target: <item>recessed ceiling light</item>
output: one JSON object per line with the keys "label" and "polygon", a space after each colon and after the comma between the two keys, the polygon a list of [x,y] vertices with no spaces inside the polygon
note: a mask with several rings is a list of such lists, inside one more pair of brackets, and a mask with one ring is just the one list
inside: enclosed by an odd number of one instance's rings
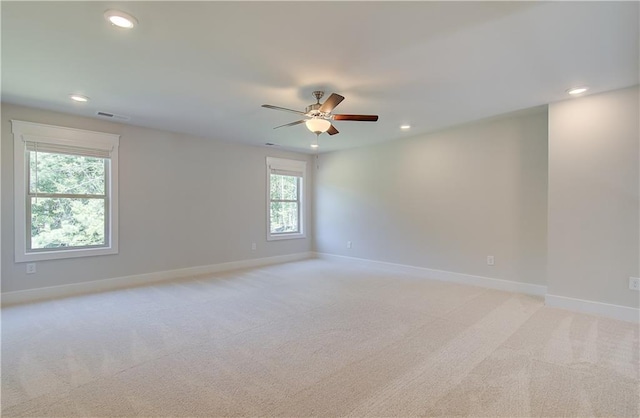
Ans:
{"label": "recessed ceiling light", "polygon": [[121,28],[130,29],[134,27],[138,23],[137,19],[133,16],[127,13],[121,11],[115,10],[107,10],[104,14],[105,19],[113,25]]}
{"label": "recessed ceiling light", "polygon": [[78,102],[82,102],[82,103],[90,101],[88,100],[90,99],[86,96],[77,94],[70,94],[69,96],[71,100]]}
{"label": "recessed ceiling light", "polygon": [[587,91],[589,87],[583,86],[580,87],[575,87],[567,90],[567,93],[571,95],[578,95],[583,93]]}
{"label": "recessed ceiling light", "polygon": [[400,129],[405,130],[407,130],[411,128],[411,126],[407,124],[406,125],[402,125],[401,124]]}

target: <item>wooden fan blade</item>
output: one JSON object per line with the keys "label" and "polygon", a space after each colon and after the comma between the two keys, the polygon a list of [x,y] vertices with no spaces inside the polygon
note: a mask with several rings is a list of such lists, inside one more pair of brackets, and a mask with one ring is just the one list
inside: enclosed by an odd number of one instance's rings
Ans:
{"label": "wooden fan blade", "polygon": [[332,116],[333,121],[334,120],[359,121],[365,121],[374,122],[378,120],[378,115],[358,115],[340,114],[336,114]]}
{"label": "wooden fan blade", "polygon": [[330,135],[334,135],[339,133],[339,132],[332,124],[327,131],[327,133]]}
{"label": "wooden fan blade", "polygon": [[319,109],[320,112],[328,113],[332,111],[340,102],[344,100],[344,97],[335,93],[332,93],[329,97]]}
{"label": "wooden fan blade", "polygon": [[297,121],[282,125],[275,127],[272,129],[277,129],[283,127],[292,126],[300,124],[305,122],[307,120],[300,120],[298,121]]}
{"label": "wooden fan blade", "polygon": [[281,107],[265,104],[263,104],[262,107],[275,110],[285,111],[294,113],[298,114],[302,114],[304,115],[305,113],[301,111],[294,110]]}

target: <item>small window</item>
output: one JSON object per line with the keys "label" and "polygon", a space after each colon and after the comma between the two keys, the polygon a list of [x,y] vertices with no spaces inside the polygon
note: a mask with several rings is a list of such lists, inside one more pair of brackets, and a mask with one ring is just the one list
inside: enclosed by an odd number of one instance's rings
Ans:
{"label": "small window", "polygon": [[117,150],[119,139],[117,135],[99,133],[18,121],[12,121],[14,137],[15,188],[16,262],[31,261],[117,253]]}
{"label": "small window", "polygon": [[305,238],[304,223],[304,186],[306,167],[306,162],[267,157],[267,174],[268,178],[267,199],[268,227],[267,240],[273,240],[299,238]]}

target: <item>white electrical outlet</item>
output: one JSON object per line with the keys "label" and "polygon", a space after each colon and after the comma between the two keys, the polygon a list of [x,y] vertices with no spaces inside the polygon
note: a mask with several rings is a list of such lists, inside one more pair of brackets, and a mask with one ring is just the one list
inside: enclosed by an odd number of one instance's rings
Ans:
{"label": "white electrical outlet", "polygon": [[487,256],[487,265],[493,266],[495,263],[494,256]]}
{"label": "white electrical outlet", "polygon": [[629,289],[633,290],[640,291],[640,278],[632,277],[630,277],[629,280]]}
{"label": "white electrical outlet", "polygon": [[255,242],[254,241],[251,245],[251,250],[254,251],[257,249],[257,246]]}
{"label": "white electrical outlet", "polygon": [[351,249],[352,247],[352,243],[351,241],[347,241],[346,247],[347,249]]}
{"label": "white electrical outlet", "polygon": [[26,273],[28,274],[32,274],[36,273],[36,264],[34,263],[27,263],[26,266]]}

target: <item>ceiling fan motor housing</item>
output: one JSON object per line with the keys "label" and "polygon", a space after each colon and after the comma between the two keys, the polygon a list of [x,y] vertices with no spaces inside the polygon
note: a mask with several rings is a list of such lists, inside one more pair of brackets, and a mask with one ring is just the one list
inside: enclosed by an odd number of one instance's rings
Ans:
{"label": "ceiling fan motor housing", "polygon": [[313,92],[314,97],[316,98],[317,102],[306,107],[305,110],[305,114],[310,117],[321,118],[327,118],[328,114],[318,111],[322,105],[319,100],[324,96],[324,91],[317,90]]}
{"label": "ceiling fan motor housing", "polygon": [[321,106],[321,104],[320,103],[316,103],[310,105],[305,108],[305,114],[309,115],[310,116],[316,116],[320,115],[321,111],[320,113],[319,109]]}

